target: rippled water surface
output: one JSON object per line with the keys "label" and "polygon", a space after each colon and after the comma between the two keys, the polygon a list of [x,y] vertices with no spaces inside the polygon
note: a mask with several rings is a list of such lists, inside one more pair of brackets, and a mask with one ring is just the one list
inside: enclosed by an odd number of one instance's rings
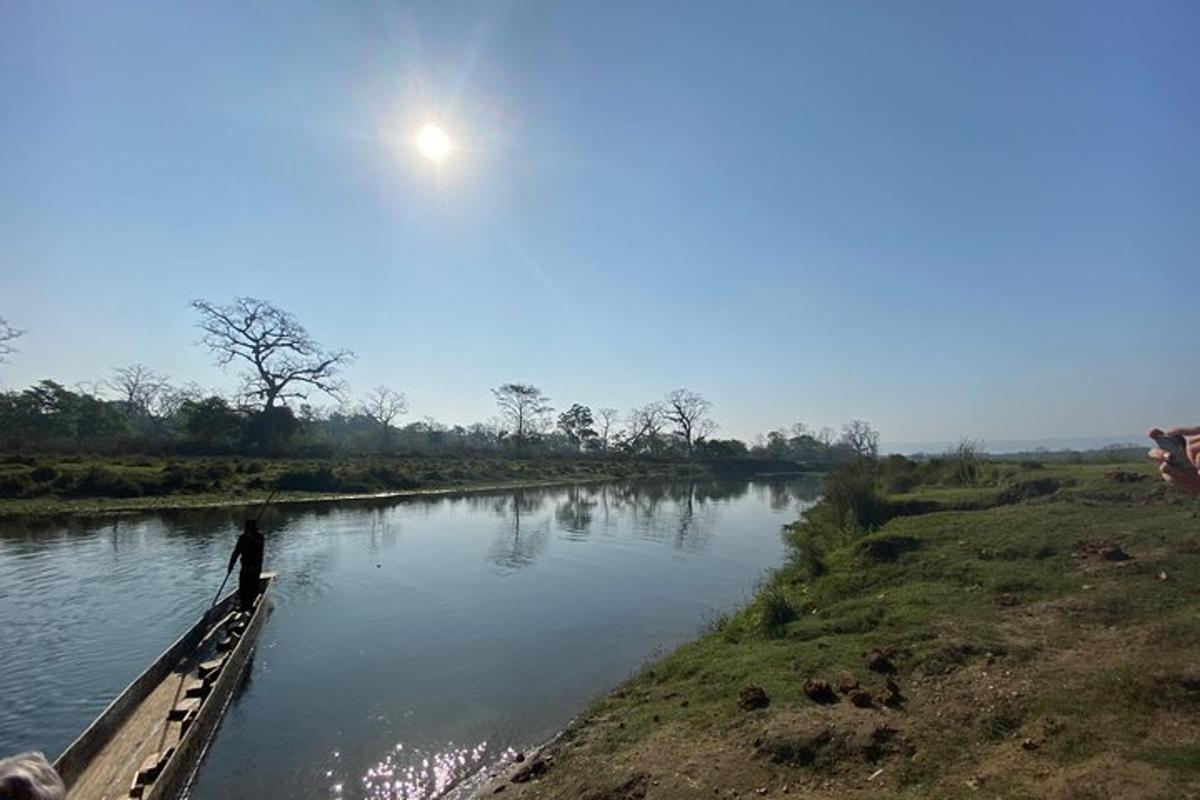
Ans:
{"label": "rippled water surface", "polygon": [[[430,499],[269,509],[264,519],[268,568],[279,571],[269,615],[249,669],[192,788],[194,798],[429,798],[512,748],[521,749],[548,738],[591,701],[656,653],[693,636],[707,620],[744,602],[762,573],[782,557],[781,525],[794,519],[815,494],[812,481],[611,484],[516,491]],[[0,522],[0,755],[33,747],[56,755],[138,674],[204,610],[220,582],[242,515],[228,510],[179,512],[73,525]]]}

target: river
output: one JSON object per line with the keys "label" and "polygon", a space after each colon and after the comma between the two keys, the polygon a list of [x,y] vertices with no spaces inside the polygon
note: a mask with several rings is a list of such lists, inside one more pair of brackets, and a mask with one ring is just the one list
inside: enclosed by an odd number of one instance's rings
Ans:
{"label": "river", "polygon": [[[747,601],[764,571],[784,555],[780,530],[816,498],[816,481],[801,478],[754,481],[650,482],[572,486],[413,499],[270,508],[263,519],[269,568],[280,573],[253,660],[198,774],[191,796],[197,800],[252,798],[428,798],[504,754],[548,739],[589,703],[654,656],[696,635],[707,622]],[[87,522],[0,521],[0,635],[5,645],[0,680],[0,755],[33,748],[55,756],[207,606],[222,577],[243,513],[224,509],[166,512]]]}

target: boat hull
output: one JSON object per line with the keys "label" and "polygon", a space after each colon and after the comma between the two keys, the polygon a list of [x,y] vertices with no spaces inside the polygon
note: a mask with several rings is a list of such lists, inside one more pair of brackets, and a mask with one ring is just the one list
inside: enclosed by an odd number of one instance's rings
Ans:
{"label": "boat hull", "polygon": [[[263,573],[256,605],[223,656],[221,668],[208,680],[199,679],[200,663],[218,647],[218,639],[236,626],[232,619],[237,603],[236,593],[231,593],[189,629],[124,690],[54,763],[67,786],[69,800],[104,800],[134,796],[147,800],[164,800],[180,796],[190,782],[249,661],[255,639],[265,620],[274,573]],[[161,755],[151,770],[143,762],[152,754]],[[178,709],[191,706],[191,713],[182,719]],[[195,689],[199,704],[186,702]]]}

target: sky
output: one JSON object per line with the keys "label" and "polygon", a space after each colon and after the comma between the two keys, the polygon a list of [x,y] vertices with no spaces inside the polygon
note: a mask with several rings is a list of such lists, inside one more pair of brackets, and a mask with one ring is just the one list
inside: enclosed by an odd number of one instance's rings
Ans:
{"label": "sky", "polygon": [[[182,381],[229,391],[238,383],[199,345],[191,298],[262,297],[292,312],[320,342],[358,354],[345,376],[354,395],[384,383],[409,395],[410,417],[468,423],[495,415],[490,388],[511,380],[538,384],[560,409],[576,402],[627,409],[686,386],[710,398],[722,435],[743,437],[801,420],[816,427],[864,418],[892,442],[1102,436],[1200,420],[1195,298],[1200,269],[1200,4],[1192,2],[619,2],[70,2],[35,1],[0,5],[0,315],[27,332],[0,374],[0,387],[102,380],[117,366],[140,362]],[[454,148],[440,164],[422,158],[412,140],[425,123],[441,125]]]}

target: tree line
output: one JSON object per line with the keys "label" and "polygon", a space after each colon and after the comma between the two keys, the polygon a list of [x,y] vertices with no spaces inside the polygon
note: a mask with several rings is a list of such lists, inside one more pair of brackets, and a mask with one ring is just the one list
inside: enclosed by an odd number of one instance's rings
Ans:
{"label": "tree line", "polygon": [[[839,430],[813,430],[802,424],[769,432],[752,443],[718,436],[710,401],[685,387],[629,411],[572,403],[560,412],[538,386],[518,381],[491,389],[497,412],[491,420],[464,425],[446,425],[429,416],[401,425],[409,407],[404,393],[391,387],[378,386],[353,401],[340,374],[356,357],[349,349],[328,349],[315,340],[293,315],[266,301],[241,297],[224,306],[204,299],[191,302],[202,337],[200,341],[222,368],[238,367],[241,384],[231,395],[207,391],[193,383],[175,384],[164,374],[140,363],[113,368],[107,380],[72,387],[47,379],[25,389],[0,392],[0,448],[12,452],[140,452],[312,456],[368,454],[448,454],[507,453],[526,457],[560,455],[614,456],[696,460],[761,459],[832,463],[878,452],[878,434],[866,423],[856,419]],[[0,318],[0,364],[14,354],[21,331]],[[313,395],[325,396],[333,402],[323,406],[310,402]]]}

